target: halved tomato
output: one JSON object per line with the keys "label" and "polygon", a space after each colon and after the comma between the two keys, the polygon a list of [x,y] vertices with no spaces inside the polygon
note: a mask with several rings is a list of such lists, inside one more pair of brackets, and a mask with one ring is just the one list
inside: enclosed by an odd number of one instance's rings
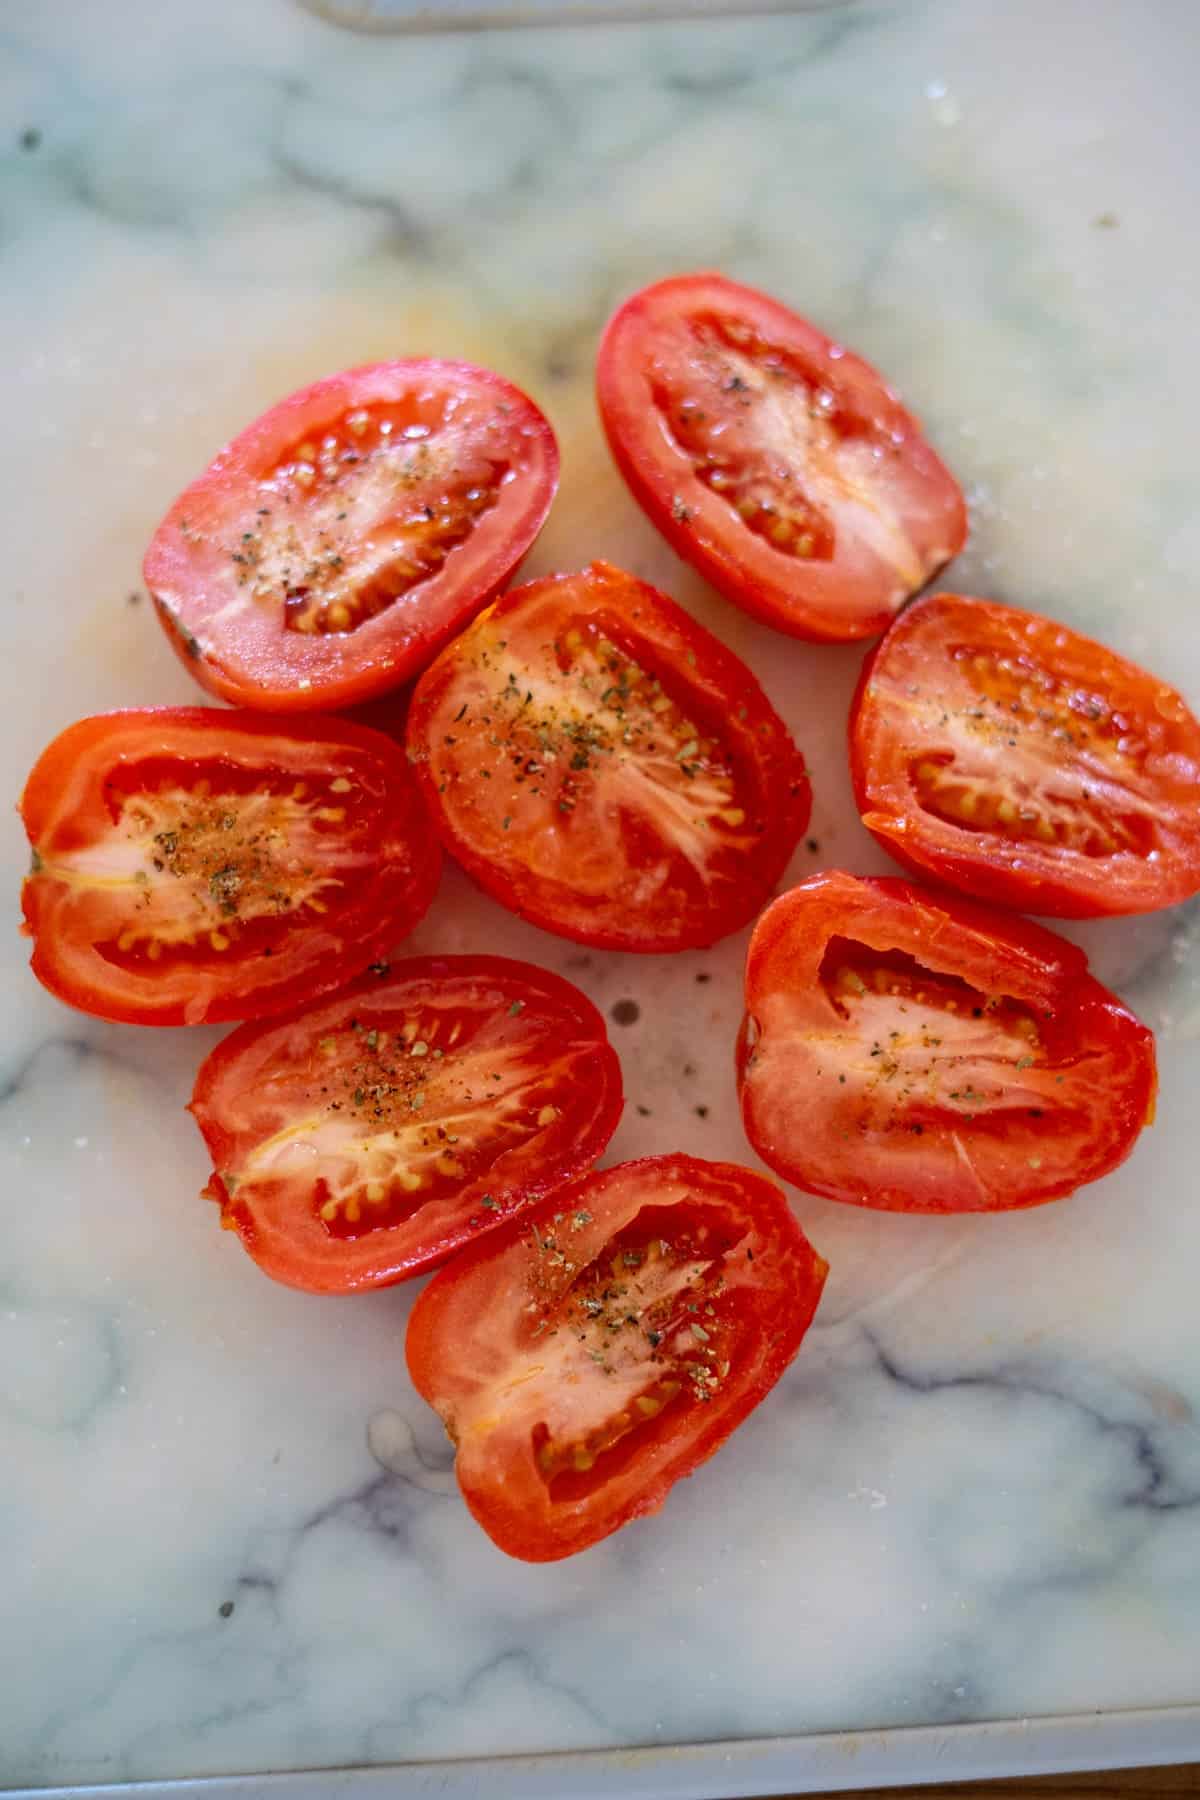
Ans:
{"label": "halved tomato", "polygon": [[81,720],[59,735],[36,762],[20,806],[34,858],[22,893],[26,933],[35,937],[32,970],[57,997],[100,1017],[140,1024],[175,1025],[259,1017],[338,987],[413,928],[432,901],[440,868],[440,849],[398,746],[381,734],[342,721],[310,719],[294,731],[254,714],[195,708],[128,710]]}
{"label": "halved tomato", "polygon": [[853,640],[881,632],[900,605],[962,548],[968,532],[962,490],[920,433],[920,426],[872,367],[776,300],[714,273],[674,277],[645,288],[623,304],[606,327],[597,362],[598,409],[615,459],[637,502],[676,550],[729,600],[783,632],[817,641]]}
{"label": "halved tomato", "polygon": [[547,420],[528,397],[498,375],[465,363],[419,359],[367,365],[318,381],[271,408],[226,447],[168,511],[147,552],[143,575],[169,637],[196,680],[223,699],[272,711],[330,709],[366,700],[412,677],[508,578],[538,534],[558,484],[558,448]]}
{"label": "halved tomato", "polygon": [[752,675],[738,659],[667,597],[610,565],[595,564],[582,572],[534,581],[504,596],[441,654],[417,685],[409,715],[408,750],[447,846],[481,886],[508,907],[542,927],[588,944],[637,951],[667,951],[709,944],[749,921],[770,894],[808,820],[811,798],[802,758]]}
{"label": "halved tomato", "polygon": [[914,1212],[992,1211],[1032,1206],[1061,1197],[1119,1165],[1152,1115],[1156,1085],[1154,1036],[1120,1000],[1090,976],[1083,951],[1039,926],[894,879],[862,879],[834,870],[802,883],[766,910],[753,933],[746,968],[746,1012],[737,1053],[742,1116],[750,1143],[771,1168],[812,1193],[864,1206]]}
{"label": "halved tomato", "polygon": [[905,611],[866,661],[851,712],[851,762],[857,800],[865,825],[900,863],[993,902],[1065,918],[1141,913],[1174,904],[1200,890],[1200,725],[1175,689],[1102,646],[1050,620],[986,600],[936,593]]}
{"label": "halved tomato", "polygon": [[470,1511],[502,1550],[526,1561],[551,1561],[578,1552],[662,1505],[671,1486],[713,1454],[770,1390],[795,1356],[819,1301],[828,1267],[807,1242],[778,1187],[760,1175],[733,1165],[674,1154],[631,1162],[583,1178],[455,1259],[420,1296],[409,1320],[406,1349],[412,1382],[440,1415],[457,1447],[456,1473]]}
{"label": "halved tomato", "polygon": [[497,1226],[597,1160],[615,1129],[622,1107],[620,1067],[598,1012],[578,990],[557,976],[523,963],[487,955],[417,958],[381,968],[311,1010],[237,1030],[213,1052],[199,1071],[191,1106],[216,1166],[206,1192],[264,1272],[284,1283],[314,1292],[343,1293],[394,1283],[437,1264],[473,1237]]}

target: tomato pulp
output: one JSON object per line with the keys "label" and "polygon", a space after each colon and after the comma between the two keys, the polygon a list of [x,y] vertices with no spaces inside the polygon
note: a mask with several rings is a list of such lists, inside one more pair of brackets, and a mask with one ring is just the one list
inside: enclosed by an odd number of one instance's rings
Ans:
{"label": "tomato pulp", "polygon": [[620,1067],[598,1012],[572,984],[533,966],[488,955],[415,958],[383,967],[305,1012],[236,1031],[215,1050],[199,1071],[191,1107],[216,1165],[207,1193],[264,1271],[283,1283],[316,1292],[347,1292],[388,1284],[426,1270],[596,1161],[614,1131],[622,1106]]}
{"label": "tomato pulp", "polygon": [[214,709],[165,708],[125,711],[84,719],[60,734],[40,757],[25,786],[20,809],[34,855],[22,893],[26,930],[34,939],[32,971],[59,998],[101,1017],[138,1024],[175,1025],[259,1017],[339,986],[414,927],[432,901],[440,868],[440,850],[400,749],[384,735],[342,721],[311,719],[293,731],[266,717]]}
{"label": "tomato pulp", "polygon": [[751,1143],[769,1167],[812,1193],[865,1206],[913,1212],[991,1211],[1031,1206],[1061,1197],[1119,1165],[1152,1115],[1156,1084],[1153,1034],[1090,974],[1082,950],[1040,927],[897,879],[861,879],[835,870],[815,877],[777,899],[754,928],[746,967],[746,1015],[737,1051],[742,1118]]}
{"label": "tomato pulp", "polygon": [[549,423],[526,395],[496,374],[464,363],[419,359],[367,365],[319,381],[272,407],[228,445],[173,505],[152,539],[144,564],[144,578],[170,640],[197,681],[224,699],[272,711],[333,709],[365,701],[413,677],[480,606],[501,589],[538,534],[557,488],[558,450]]}
{"label": "tomato pulp", "polygon": [[772,298],[715,274],[694,274],[661,281],[626,300],[607,326],[596,363],[598,407],[615,460],[638,503],[675,549],[731,601],[783,632],[817,641],[845,641],[875,634],[963,546],[968,531],[962,491],[890,388],[868,364]]}
{"label": "tomato pulp", "polygon": [[780,1189],[762,1176],[738,1167],[674,1154],[627,1163],[582,1178],[457,1258],[422,1293],[411,1316],[405,1348],[414,1385],[440,1414],[457,1446],[456,1474],[471,1513],[503,1551],[528,1561],[553,1561],[586,1548],[635,1518],[659,1509],[672,1485],[713,1454],[769,1391],[795,1356],[818,1303],[828,1267],[804,1238]]}
{"label": "tomato pulp", "polygon": [[532,582],[504,596],[443,652],[418,683],[409,714],[408,750],[445,844],[473,877],[501,903],[547,929],[595,946],[661,952],[707,944],[747,923],[772,891],[808,821],[811,798],[802,758],[752,675],[739,660],[668,598],[616,568],[599,563],[581,572]]}
{"label": "tomato pulp", "polygon": [[1200,889],[1200,724],[1174,689],[1099,644],[1045,618],[984,600],[950,594],[924,597],[903,613],[866,661],[851,712],[851,759],[856,798],[865,824],[898,862],[995,903],[1067,918],[1138,913],[1177,903]]}

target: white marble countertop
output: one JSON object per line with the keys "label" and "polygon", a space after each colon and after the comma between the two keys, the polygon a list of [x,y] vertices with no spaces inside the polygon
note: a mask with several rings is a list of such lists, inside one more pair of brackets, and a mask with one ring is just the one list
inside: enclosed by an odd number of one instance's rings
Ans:
{"label": "white marble countertop", "polygon": [[[1194,909],[1080,931],[1098,968],[1160,1031],[1160,1121],[1116,1177],[1038,1214],[954,1221],[879,1217],[797,1196],[797,1211],[834,1269],[817,1325],[789,1376],[725,1451],[651,1519],[567,1564],[526,1568],[496,1552],[459,1504],[440,1427],[409,1390],[401,1353],[409,1292],[326,1302],[270,1286],[198,1196],[207,1165],[183,1104],[212,1032],[136,1032],[74,1016],[38,990],[14,932],[6,938],[0,1120],[7,1244],[0,1279],[1,1783],[34,1785],[634,1746],[1174,1706],[1200,1700],[1200,1334],[1195,1116],[1200,1067],[1200,914]],[[735,22],[389,39],[340,32],[281,0],[191,7],[45,0],[10,14],[0,46],[7,138],[0,154],[0,318],[10,374],[3,437],[8,512],[0,648],[8,678],[0,741],[8,793],[60,725],[102,707],[196,697],[138,593],[140,553],[167,500],[254,411],[312,376],[377,356],[427,351],[490,362],[532,390],[561,433],[564,487],[530,571],[608,556],[665,585],[746,655],[791,723],[814,772],[814,841],[795,866],[884,867],[850,809],[842,730],[859,653],[788,644],[719,602],[657,541],[612,472],[591,410],[590,362],[599,326],[621,293],[670,270],[713,264],[777,292],[882,364],[970,489],[975,534],[953,584],[1054,613],[1159,669],[1200,702],[1196,126],[1200,44],[1190,4],[939,0]],[[631,1100],[611,1156],[678,1148],[745,1159],[729,1069],[743,944],[666,960],[586,954],[504,917],[453,873],[413,948],[502,948],[568,972],[604,1007],[635,997],[639,1022],[613,1028]],[[1,837],[12,907],[25,847],[11,815]]]}

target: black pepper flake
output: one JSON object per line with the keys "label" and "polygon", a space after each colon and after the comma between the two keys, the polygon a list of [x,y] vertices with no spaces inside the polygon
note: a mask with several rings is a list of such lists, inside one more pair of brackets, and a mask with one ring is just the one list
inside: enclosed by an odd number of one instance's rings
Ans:
{"label": "black pepper flake", "polygon": [[36,151],[42,143],[42,133],[37,127],[28,127],[22,131],[18,140],[21,149],[26,152]]}
{"label": "black pepper flake", "polygon": [[640,1008],[637,1002],[629,997],[616,1001],[610,1010],[610,1016],[615,1023],[626,1026],[636,1023],[640,1017]]}
{"label": "black pepper flake", "polygon": [[218,1608],[218,1614],[221,1619],[227,1620],[233,1615],[235,1608],[235,1603],[230,1600],[225,1600]]}

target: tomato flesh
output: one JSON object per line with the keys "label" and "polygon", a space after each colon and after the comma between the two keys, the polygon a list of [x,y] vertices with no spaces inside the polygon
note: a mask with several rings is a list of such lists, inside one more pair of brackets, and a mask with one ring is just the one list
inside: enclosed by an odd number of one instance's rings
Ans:
{"label": "tomato flesh", "polygon": [[1052,621],[981,599],[939,593],[920,600],[900,617],[866,663],[851,714],[851,759],[858,804],[866,825],[899,862],[994,902],[1057,916],[1084,917],[1149,911],[1181,901],[1200,889],[1200,724],[1174,689],[1114,653]]}
{"label": "tomato flesh", "polygon": [[412,677],[475,610],[502,586],[540,529],[557,484],[557,450],[549,425],[532,402],[500,377],[464,364],[416,360],[367,366],[321,381],[275,406],[231,444],[171,508],[146,554],[145,577],[167,631],[198,681],[228,699],[275,710],[339,706],[366,700]]}
{"label": "tomato flesh", "polygon": [[398,747],[383,735],[345,723],[310,721],[301,736],[254,715],[201,709],[159,709],[115,713],[78,722],[53,741],[32,772],[20,804],[34,859],[22,893],[27,930],[34,938],[33,971],[57,996],[99,1016],[147,1024],[174,1024],[256,1017],[337,986],[415,925],[433,899],[441,856]]}
{"label": "tomato flesh", "polygon": [[508,594],[447,648],[418,684],[409,714],[408,751],[447,846],[489,893],[538,925],[591,944],[652,952],[708,943],[745,923],[771,892],[808,820],[810,793],[801,756],[748,670],[669,599],[620,571],[600,563],[578,574],[533,582]]}
{"label": "tomato flesh", "polygon": [[752,937],[746,969],[746,1014],[738,1050],[739,1093],[747,1136],[769,1166],[812,1193],[869,1207],[916,1212],[990,1211],[1035,1205],[1061,1197],[1119,1165],[1152,1115],[1156,1082],[1153,1034],[1089,974],[1083,952],[1039,927],[893,879],[862,879],[834,871],[801,884],[766,910]]}
{"label": "tomato flesh", "polygon": [[494,956],[415,958],[379,969],[316,1008],[261,1026],[244,1027],[218,1046],[199,1071],[191,1107],[215,1161],[208,1193],[261,1268],[283,1283],[317,1292],[345,1292],[392,1283],[427,1269],[595,1161],[616,1127],[622,1106],[620,1070],[600,1016],[578,989],[541,969]]}
{"label": "tomato flesh", "polygon": [[745,1169],[675,1154],[624,1164],[581,1179],[453,1262],[421,1296],[410,1319],[406,1349],[413,1382],[441,1415],[458,1447],[456,1474],[470,1510],[501,1549],[524,1560],[547,1561],[575,1553],[661,1505],[672,1485],[712,1454],[765,1395],[793,1359],[816,1308],[828,1268],[808,1243],[775,1184]]}
{"label": "tomato flesh", "polygon": [[620,308],[607,328],[596,367],[599,408],[613,454],[635,497],[680,555],[695,565],[727,598],[781,630],[815,640],[847,640],[872,634],[963,545],[967,519],[960,489],[921,436],[919,427],[871,367],[771,298],[713,274],[672,278],[639,292]]}

